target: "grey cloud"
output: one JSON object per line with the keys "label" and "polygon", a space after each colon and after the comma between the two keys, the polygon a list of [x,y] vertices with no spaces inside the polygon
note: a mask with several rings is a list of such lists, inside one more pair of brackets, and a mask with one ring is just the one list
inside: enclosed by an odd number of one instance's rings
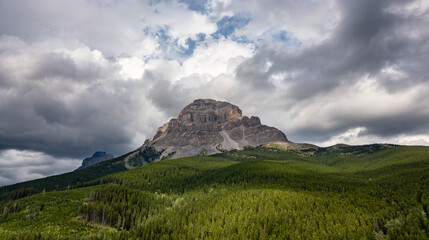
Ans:
{"label": "grey cloud", "polygon": [[[414,19],[408,19],[388,13],[385,9],[389,2],[377,1],[344,1],[343,6],[343,18],[332,38],[317,46],[308,48],[297,54],[286,54],[276,51],[279,49],[262,48],[255,56],[240,67],[237,71],[237,77],[246,83],[255,76],[258,82],[250,81],[258,87],[270,86],[268,78],[273,74],[287,72],[295,74],[283,81],[291,82],[293,86],[288,94],[298,99],[310,97],[320,93],[328,92],[345,81],[356,81],[365,74],[372,75],[377,75],[383,67],[396,64],[407,72],[412,73],[420,73],[407,79],[414,81],[420,80],[426,81],[427,70],[422,67],[421,60],[427,59],[427,51],[420,52],[426,42],[428,32],[416,40],[407,36],[407,32],[398,33],[398,28],[410,25],[417,24],[422,27],[426,21],[419,16]],[[274,62],[266,74],[261,74],[259,66],[266,58]]]}
{"label": "grey cloud", "polygon": [[[67,54],[49,54],[25,53],[24,57],[30,59],[41,59],[34,65],[22,65],[22,69],[16,68],[20,63],[12,66],[4,65],[0,70],[0,76],[4,77],[1,82],[5,79],[14,79],[4,85],[0,83],[0,91],[4,94],[0,94],[0,113],[1,117],[0,126],[0,149],[25,149],[42,152],[59,157],[74,157],[81,158],[88,155],[97,150],[107,150],[118,156],[139,146],[133,140],[136,131],[143,129],[137,125],[136,119],[146,110],[139,105],[145,101],[144,95],[137,102],[135,98],[144,87],[144,81],[135,81],[127,82],[120,80],[114,63],[110,63],[108,67],[98,66],[96,62],[89,64],[85,68],[77,67]],[[11,59],[21,55],[2,55],[3,60]],[[7,69],[15,69],[11,72]]]}
{"label": "grey cloud", "polygon": [[66,54],[56,53],[49,53],[38,56],[37,61],[37,66],[30,78],[40,79],[49,78],[61,78],[65,80],[80,81],[93,81],[99,79],[105,78],[107,77],[104,73],[103,69],[95,63],[87,63],[82,66],[78,66],[74,60]]}
{"label": "grey cloud", "polygon": [[152,86],[147,90],[147,95],[157,107],[161,109],[165,112],[170,116],[174,116],[178,115],[178,111],[188,102],[190,96],[185,93],[178,85],[172,85],[170,81],[160,76],[158,76],[153,72],[149,70],[146,70],[143,77],[149,81],[153,82]]}
{"label": "grey cloud", "polygon": [[341,116],[335,115],[335,113],[329,112],[325,113],[332,116],[326,120],[331,122],[333,126],[324,127],[317,123],[317,120],[302,128],[294,128],[286,131],[292,140],[300,141],[321,142],[325,141],[331,137],[345,132],[350,129],[361,127],[365,127],[365,130],[360,132],[359,136],[376,136],[387,139],[391,137],[395,137],[403,134],[407,134],[411,135],[416,134],[429,134],[429,122],[426,120],[429,119],[429,114],[421,112],[405,111],[396,114],[388,115],[380,115],[373,117],[368,117],[364,110],[360,110],[359,112],[361,116],[357,117],[349,116],[345,115]]}
{"label": "grey cloud", "polygon": [[368,118],[363,120],[362,122],[367,129],[363,134],[370,134],[379,136],[384,137],[388,137],[403,134],[405,133],[410,134],[429,134],[429,112],[427,112],[427,104],[419,106],[419,108],[411,106],[410,108],[391,115],[387,115],[377,116],[373,118]]}
{"label": "grey cloud", "polygon": [[[112,2],[100,4],[100,1],[93,1],[79,0],[67,2],[60,2],[51,0],[31,1],[22,0],[12,1],[6,1],[2,0],[0,11],[0,33],[13,36],[17,36],[28,42],[42,41],[45,40],[49,42],[53,39],[57,38],[66,43],[76,45],[83,44],[93,49],[98,49],[109,56],[116,56],[123,53],[131,54],[139,46],[139,42],[135,42],[132,36],[124,34],[124,29],[138,33],[145,26],[141,20],[144,13],[144,2],[118,1],[114,4]],[[63,44],[53,43],[53,47],[63,47]]]}
{"label": "grey cloud", "polygon": [[255,90],[258,89],[274,90],[275,88],[272,83],[268,79],[271,74],[267,70],[266,72],[262,70],[267,63],[266,62],[268,58],[272,53],[270,50],[262,49],[252,58],[248,60],[243,64],[236,70],[236,74],[239,80],[241,80],[244,84],[248,85],[253,86]]}
{"label": "grey cloud", "polygon": [[[410,99],[416,99],[414,103],[417,107],[412,106],[407,110],[401,110],[393,115],[382,113],[374,115],[369,114],[371,107],[366,105],[366,109],[357,109],[359,117],[341,117],[340,108],[334,112],[325,112],[325,120],[330,121],[330,128],[318,127],[317,120],[313,120],[305,129],[297,129],[289,131],[298,139],[315,140],[325,139],[354,127],[364,127],[368,130],[361,134],[371,134],[379,136],[389,136],[407,133],[427,132],[429,115],[425,109],[429,108],[427,101],[421,102],[417,100],[420,95],[427,95],[424,90],[429,80],[429,70],[426,65],[429,60],[429,50],[428,46],[429,30],[425,27],[429,21],[429,12],[404,16],[386,11],[391,4],[408,4],[402,1],[366,1],[339,1],[343,18],[334,31],[332,37],[317,45],[308,47],[298,51],[290,52],[268,47],[261,48],[252,58],[242,64],[237,71],[237,77],[243,84],[250,85],[255,89],[264,88],[273,95],[282,95],[286,107],[291,104],[305,108],[309,105],[318,106],[317,99],[322,96],[330,98],[334,101],[341,101],[344,97],[335,93],[339,88],[354,89],[358,90],[356,84],[368,77],[375,79],[379,91],[388,96],[402,93],[409,89],[415,89],[415,92],[410,92]],[[283,89],[283,93],[279,93],[277,88],[272,87],[272,76],[277,74],[285,74],[281,84],[288,86]],[[272,62],[272,66],[265,72],[261,71],[259,67],[267,61]],[[390,67],[401,74],[397,76],[386,72]],[[312,119],[309,114],[307,118]]]}
{"label": "grey cloud", "polygon": [[49,97],[42,99],[36,99],[33,103],[33,107],[34,113],[38,116],[42,117],[47,123],[47,124],[62,123],[67,123],[71,117],[71,112],[68,111],[66,106],[65,103],[61,102],[54,98],[50,98]]}
{"label": "grey cloud", "polygon": [[[146,71],[144,77],[152,82],[151,86],[147,90],[147,96],[153,104],[166,114],[166,117],[177,117],[179,113],[186,105],[190,104],[193,100],[201,98],[209,98],[228,101],[236,104],[245,103],[245,99],[249,97],[245,89],[245,86],[239,86],[237,82],[230,76],[224,75],[222,74],[216,77],[214,77],[209,81],[205,83],[203,75],[195,74],[181,79],[173,83],[168,80],[164,79],[155,73],[150,71]],[[225,82],[236,84],[231,88],[223,89],[222,86]],[[198,82],[198,85],[187,84],[187,82]],[[252,99],[256,99],[254,95]],[[167,119],[165,119],[163,123],[165,123]]]}
{"label": "grey cloud", "polygon": [[33,179],[51,175],[59,174],[72,169],[76,169],[82,160],[67,158],[58,158],[39,152],[15,150],[4,150],[0,152],[0,186]]}
{"label": "grey cloud", "polygon": [[68,56],[56,53],[51,53],[44,56],[38,57],[38,66],[35,70],[32,77],[38,79],[57,77],[65,78],[65,79],[69,78],[79,80],[76,75],[77,71],[77,68],[72,59]]}

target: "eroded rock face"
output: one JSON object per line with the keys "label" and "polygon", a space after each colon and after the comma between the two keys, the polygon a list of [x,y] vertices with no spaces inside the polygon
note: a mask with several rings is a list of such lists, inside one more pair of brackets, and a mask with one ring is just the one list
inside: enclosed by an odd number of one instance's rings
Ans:
{"label": "eroded rock face", "polygon": [[198,99],[183,109],[180,113],[177,119],[173,118],[167,123],[158,129],[154,137],[145,141],[142,148],[151,146],[159,150],[164,150],[163,155],[165,156],[174,153],[173,158],[197,155],[201,153],[210,154],[218,153],[222,150],[241,149],[245,146],[255,146],[264,145],[273,142],[289,142],[285,134],[278,129],[261,124],[260,119],[253,116],[250,118],[242,115],[242,111],[236,106],[227,102],[217,101],[209,99]]}

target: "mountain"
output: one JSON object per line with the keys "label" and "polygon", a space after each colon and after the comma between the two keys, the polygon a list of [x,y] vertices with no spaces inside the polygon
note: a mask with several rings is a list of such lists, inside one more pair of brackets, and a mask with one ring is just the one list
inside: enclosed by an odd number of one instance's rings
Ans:
{"label": "mountain", "polygon": [[111,154],[105,152],[99,151],[97,151],[90,157],[84,159],[81,166],[76,170],[87,168],[88,167],[104,161],[114,158],[115,157]]}
{"label": "mountain", "polygon": [[81,166],[76,171],[1,187],[0,188],[0,201],[9,197],[9,193],[19,190],[26,189],[32,194],[36,192],[58,190],[74,186],[79,186],[83,183],[114,173],[141,166],[161,159],[174,158],[197,155],[208,155],[232,149],[242,149],[246,146],[270,145],[282,149],[317,149],[316,145],[294,143],[288,140],[285,134],[276,128],[262,125],[259,118],[254,116],[250,117],[243,116],[240,108],[230,103],[208,99],[198,99],[184,108],[180,113],[178,118],[174,118],[159,128],[154,137],[146,140],[142,147],[117,158],[108,160],[113,155],[103,152],[96,152],[92,157],[84,159]]}
{"label": "mountain", "polygon": [[242,112],[240,108],[230,103],[226,102],[209,99],[197,99],[182,110],[177,118],[173,118],[158,129],[154,137],[146,140],[141,149],[141,151],[148,147],[153,147],[158,151],[162,151],[161,157],[166,157],[177,158],[197,155],[199,154],[208,155],[221,152],[226,150],[241,149],[246,146],[256,146],[268,144],[274,142],[290,144],[285,134],[276,128],[263,125],[258,117],[254,116],[250,117],[242,116]]}

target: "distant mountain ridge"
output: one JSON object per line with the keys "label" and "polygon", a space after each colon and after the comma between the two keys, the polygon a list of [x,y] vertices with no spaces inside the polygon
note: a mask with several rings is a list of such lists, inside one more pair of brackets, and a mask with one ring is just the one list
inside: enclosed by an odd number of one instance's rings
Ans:
{"label": "distant mountain ridge", "polygon": [[97,151],[90,157],[84,159],[81,166],[76,170],[78,170],[86,168],[101,162],[114,158],[114,156],[112,154],[101,151]]}
{"label": "distant mountain ridge", "polygon": [[284,143],[291,143],[283,132],[273,127],[262,125],[260,119],[255,116],[250,117],[242,116],[242,112],[240,108],[230,103],[226,102],[209,99],[197,99],[182,110],[177,118],[172,119],[157,130],[157,132],[153,138],[147,139],[141,148],[143,150],[148,147],[153,147],[158,151],[162,151],[162,157],[170,156],[176,158],[191,156],[202,154],[207,155],[221,152],[225,150],[242,149],[246,146],[256,146],[268,144],[273,142]]}

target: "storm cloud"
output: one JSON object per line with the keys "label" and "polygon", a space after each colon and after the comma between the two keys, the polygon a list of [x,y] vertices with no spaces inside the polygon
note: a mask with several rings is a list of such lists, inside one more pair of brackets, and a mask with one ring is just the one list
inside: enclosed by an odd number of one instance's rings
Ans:
{"label": "storm cloud", "polygon": [[[244,84],[266,89],[271,94],[278,94],[285,106],[295,109],[298,118],[292,119],[306,122],[301,126],[291,126],[291,131],[299,139],[319,142],[330,135],[345,132],[349,129],[360,127],[366,129],[359,134],[389,137],[410,133],[428,133],[429,121],[429,103],[424,100],[428,89],[428,70],[425,64],[428,60],[429,52],[428,44],[429,32],[425,27],[429,22],[427,9],[421,10],[422,3],[397,1],[339,1],[339,7],[342,17],[328,39],[314,45],[308,46],[293,52],[268,46],[262,48],[251,58],[238,67],[236,78]],[[266,70],[260,67],[269,64]]]}
{"label": "storm cloud", "polygon": [[84,158],[101,149],[118,156],[137,148],[171,117],[175,117],[183,107],[197,98],[211,98],[228,101],[240,106],[244,115],[258,115],[263,123],[282,129],[291,141],[315,143],[324,146],[340,142],[354,144],[380,142],[429,145],[429,102],[426,97],[429,90],[429,28],[429,4],[424,1],[365,0],[361,1],[281,1],[277,0],[255,1],[139,1],[131,0],[109,1],[80,0],[68,2],[49,0],[34,1],[22,0],[12,1],[0,0],[0,185],[61,173],[75,169]]}

